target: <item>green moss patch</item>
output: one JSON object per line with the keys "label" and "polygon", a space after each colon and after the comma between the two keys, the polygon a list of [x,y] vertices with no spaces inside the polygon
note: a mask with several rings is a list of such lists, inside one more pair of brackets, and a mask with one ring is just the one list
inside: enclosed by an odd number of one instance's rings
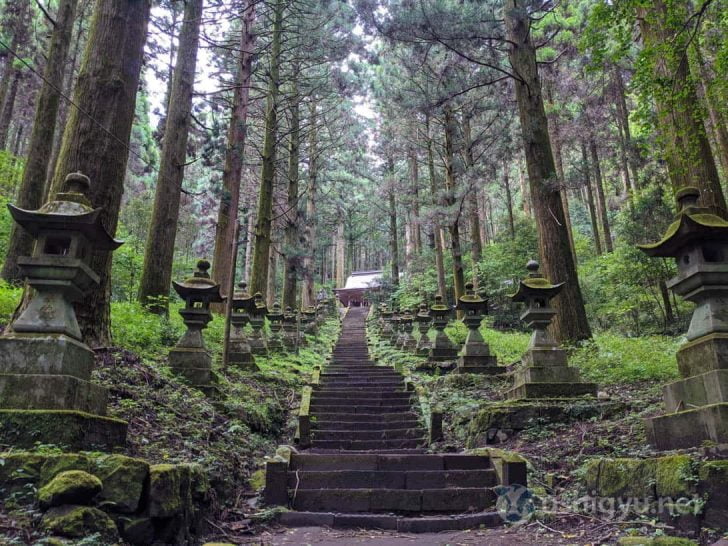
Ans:
{"label": "green moss patch", "polygon": [[95,496],[102,490],[102,482],[96,477],[86,472],[79,470],[68,470],[58,474],[47,484],[40,489],[38,493],[38,498],[39,502],[42,507],[52,507],[67,504],[76,504],[89,505],[93,504]]}

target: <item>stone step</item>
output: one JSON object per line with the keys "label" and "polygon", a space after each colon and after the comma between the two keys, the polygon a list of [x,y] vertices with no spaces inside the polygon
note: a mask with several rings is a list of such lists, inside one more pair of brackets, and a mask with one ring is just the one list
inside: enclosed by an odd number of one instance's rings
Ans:
{"label": "stone step", "polygon": [[354,406],[345,404],[339,405],[320,403],[311,403],[311,413],[316,417],[319,413],[336,414],[341,415],[351,413],[362,413],[369,414],[388,413],[407,412],[411,407],[410,403],[400,404],[393,403],[385,405],[375,405],[371,404]]}
{"label": "stone step", "polygon": [[313,431],[333,431],[350,430],[373,431],[386,431],[399,429],[412,428],[420,426],[419,420],[415,418],[406,420],[386,422],[379,420],[374,420],[370,422],[362,421],[337,421],[317,419],[312,425]]}
{"label": "stone step", "polygon": [[332,440],[322,440],[312,439],[312,447],[316,448],[363,451],[377,450],[419,448],[427,445],[427,440],[424,436],[419,438],[396,439],[382,440],[348,440],[344,439]]}
{"label": "stone step", "polygon": [[404,379],[399,379],[395,380],[391,379],[349,379],[351,378],[344,379],[333,378],[325,380],[322,384],[329,386],[371,386],[390,387],[395,388],[404,386]]}
{"label": "stone step", "polygon": [[[397,397],[393,398],[389,397],[361,395],[357,397],[353,397],[339,396],[334,393],[323,393],[312,397],[311,403],[312,407],[321,405],[330,406],[340,406],[345,407],[353,405],[360,406],[385,406],[401,408],[402,407],[409,407],[412,403],[411,397]],[[396,395],[401,393],[392,393]]]}
{"label": "stone step", "polygon": [[316,423],[324,423],[334,421],[362,422],[375,423],[384,423],[415,419],[419,421],[419,416],[415,413],[411,411],[379,412],[380,413],[355,413],[350,411],[344,412],[325,412],[319,411],[314,415]]}
{"label": "stone step", "polygon": [[410,517],[382,514],[316,512],[288,511],[281,514],[279,521],[282,525],[293,527],[319,526],[340,529],[370,529],[393,530],[402,533],[436,533],[447,531],[497,527],[503,525],[503,520],[497,512],[483,512],[466,514],[439,516]]}
{"label": "stone step", "polygon": [[489,487],[497,486],[497,476],[494,470],[419,471],[377,471],[355,470],[321,471],[301,471],[288,473],[288,487],[292,489],[296,488],[303,489],[403,489],[408,490]]}
{"label": "stone step", "polygon": [[325,440],[364,440],[421,438],[425,432],[423,428],[417,426],[396,429],[376,430],[326,429],[316,429],[313,433],[313,439],[318,441]]}
{"label": "stone step", "polygon": [[290,469],[307,471],[316,470],[358,470],[381,471],[441,471],[464,470],[486,470],[493,468],[489,457],[484,456],[461,454],[379,454],[375,453],[367,454],[335,454],[329,455],[302,453],[292,455],[290,462]]}
{"label": "stone step", "polygon": [[316,389],[312,391],[312,398],[317,400],[330,399],[359,399],[365,397],[372,400],[381,399],[393,399],[410,400],[413,396],[411,392],[405,391],[381,391],[369,393],[364,393],[361,391],[331,391]]}
{"label": "stone step", "polygon": [[339,392],[379,393],[389,392],[393,393],[402,392],[409,392],[404,390],[404,386],[400,386],[400,388],[391,388],[390,386],[380,387],[376,385],[365,385],[367,384],[351,386],[332,386],[319,384],[313,388],[317,392],[328,392],[332,393]]}
{"label": "stone step", "polygon": [[446,513],[451,512],[482,511],[494,506],[496,495],[491,489],[478,488],[426,489],[416,490],[384,489],[299,489],[295,491],[291,504],[294,510],[313,511],[366,512],[374,513],[387,512],[421,513],[432,512]]}

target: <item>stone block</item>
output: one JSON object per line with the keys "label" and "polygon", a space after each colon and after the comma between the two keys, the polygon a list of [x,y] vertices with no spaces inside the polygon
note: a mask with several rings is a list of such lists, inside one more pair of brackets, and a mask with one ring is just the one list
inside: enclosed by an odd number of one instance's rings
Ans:
{"label": "stone block", "polygon": [[0,443],[12,445],[17,448],[33,448],[36,443],[62,445],[71,450],[109,450],[126,443],[127,423],[119,419],[98,416],[76,411],[52,410],[0,410]]}
{"label": "stone block", "polygon": [[537,399],[560,398],[570,398],[586,396],[591,396],[596,397],[597,391],[597,385],[593,383],[547,382],[541,383],[527,383],[516,386],[505,393],[508,399]]}
{"label": "stone block", "polygon": [[706,499],[706,503],[704,515],[704,526],[723,530],[728,529],[728,461],[724,460],[718,461],[709,461],[702,463],[699,472],[699,476],[700,480],[699,489],[700,494]]}
{"label": "stone block", "polygon": [[490,489],[478,488],[453,488],[455,489],[427,490],[422,490],[422,512],[452,512],[481,511],[495,503],[496,494]]}
{"label": "stone block", "polygon": [[0,374],[0,408],[7,409],[30,410],[75,410],[102,416],[106,414],[107,400],[107,391],[99,385],[70,376],[62,375],[1,374]]}
{"label": "stone block", "polygon": [[193,385],[206,385],[211,382],[212,374],[212,358],[210,354],[207,350],[199,348],[182,348],[176,347],[169,352],[169,366],[175,373],[182,376]]}
{"label": "stone block", "polygon": [[145,461],[120,455],[110,455],[98,458],[94,462],[94,473],[101,480],[103,487],[99,495],[99,501],[104,504],[105,508],[115,512],[124,513],[135,513],[141,504],[143,491],[147,485],[149,475],[150,465]]}
{"label": "stone block", "polygon": [[47,455],[41,469],[39,486],[44,486],[49,482],[58,474],[65,471],[74,470],[79,470],[93,474],[91,461],[89,457],[83,454],[71,453],[66,453],[55,455]]}
{"label": "stone block", "polygon": [[16,333],[0,337],[0,374],[62,375],[74,377],[87,382],[90,378],[94,362],[93,352],[84,344],[65,335],[55,334],[20,334]]}
{"label": "stone block", "polygon": [[696,491],[696,487],[698,480],[698,464],[690,457],[686,455],[674,455],[656,459],[656,470],[655,489],[657,498],[665,498],[669,497],[676,499],[683,497],[690,498]]}
{"label": "stone block", "polygon": [[283,512],[280,516],[279,522],[283,525],[294,527],[333,527],[335,518],[333,513],[290,511],[287,512]]}
{"label": "stone block", "polygon": [[565,351],[559,347],[537,347],[528,349],[522,358],[522,363],[526,366],[567,366],[567,355]]}
{"label": "stone block", "polygon": [[68,470],[58,474],[38,491],[38,500],[41,506],[45,508],[59,506],[67,504],[93,505],[95,496],[102,491],[102,483],[96,476],[80,470]]}
{"label": "stone block", "polygon": [[392,489],[383,489],[372,491],[370,498],[370,511],[418,512],[422,509],[422,491],[418,490]]}
{"label": "stone block", "polygon": [[636,459],[619,458],[617,459],[601,459],[591,471],[598,473],[587,480],[587,486],[592,487],[597,496],[604,497],[622,498],[629,497],[643,499],[648,498],[653,500],[656,496],[655,486],[657,475],[657,465],[655,459],[640,460]]}
{"label": "stone block", "polygon": [[370,529],[397,530],[398,518],[395,516],[380,514],[338,514],[334,516],[333,527],[343,529]]}
{"label": "stone block", "polygon": [[728,402],[728,369],[723,370],[714,370],[695,376],[673,382],[665,386],[663,392],[666,411],[672,413],[687,408]]}
{"label": "stone block", "polygon": [[722,403],[646,419],[645,423],[648,442],[659,450],[682,449],[701,445],[705,441],[720,443],[728,442],[728,403]]}
{"label": "stone block", "polygon": [[728,369],[728,334],[722,333],[715,333],[696,339],[681,346],[676,355],[680,375],[685,378],[720,369]]}
{"label": "stone block", "polygon": [[272,505],[287,506],[289,501],[288,496],[287,485],[288,463],[275,461],[268,461],[266,465],[264,501],[267,505]]}
{"label": "stone block", "polygon": [[564,366],[534,366],[517,369],[515,379],[515,385],[518,386],[527,383],[579,383],[581,378],[579,370],[575,368]]}
{"label": "stone block", "polygon": [[188,477],[184,475],[184,470],[181,465],[159,464],[150,467],[149,504],[148,508],[150,516],[157,518],[169,518],[182,514],[185,508],[185,483],[188,483]]}
{"label": "stone block", "polygon": [[67,505],[53,508],[44,514],[41,525],[44,529],[60,536],[71,538],[82,538],[98,533],[104,542],[115,544],[118,540],[118,530],[112,519],[104,512],[96,508],[85,506]]}

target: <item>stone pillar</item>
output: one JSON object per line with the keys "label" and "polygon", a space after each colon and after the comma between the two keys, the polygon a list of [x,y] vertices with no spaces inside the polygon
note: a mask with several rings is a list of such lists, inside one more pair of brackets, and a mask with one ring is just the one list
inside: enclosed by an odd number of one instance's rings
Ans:
{"label": "stone pillar", "polygon": [[298,314],[294,312],[292,308],[289,305],[285,310],[282,323],[283,331],[282,341],[285,348],[288,352],[293,352],[298,354],[299,346],[299,337]]}
{"label": "stone pillar", "polygon": [[414,324],[413,325],[414,317],[409,309],[405,309],[404,313],[400,317],[401,334],[398,341],[398,348],[402,350],[402,351],[411,352],[416,348],[416,341],[412,335]]}
{"label": "stone pillar", "polygon": [[252,330],[248,340],[251,348],[251,353],[256,356],[268,356],[268,347],[264,332],[265,319],[267,312],[267,307],[259,291],[254,296],[254,307],[250,315],[250,322]]}
{"label": "stone pillar", "polygon": [[205,346],[202,331],[213,318],[210,308],[210,304],[224,301],[219,292],[219,285],[212,280],[208,272],[211,266],[208,260],[200,260],[197,264],[197,269],[192,276],[181,283],[173,282],[174,289],[185,302],[185,306],[179,312],[183,319],[187,329],[176,345],[169,353],[169,365],[174,372],[184,377],[194,386],[211,393],[213,384],[212,367],[212,356]]}
{"label": "stone pillar", "polygon": [[247,284],[244,282],[240,282],[233,295],[232,312],[230,317],[231,327],[229,344],[226,356],[226,365],[244,370],[258,371],[259,369],[255,362],[248,339],[245,333],[245,328],[250,322],[250,312],[255,308],[254,297],[247,292]]}
{"label": "stone pillar", "polygon": [[490,354],[489,346],[484,340],[479,330],[487,310],[488,304],[487,300],[475,293],[473,283],[467,283],[465,294],[459,298],[457,309],[465,313],[462,320],[468,329],[468,334],[464,345],[460,353],[455,371],[459,373],[475,373],[491,375],[504,373],[505,368],[497,365],[496,357]]}
{"label": "stone pillar", "polygon": [[553,285],[539,271],[539,264],[532,260],[526,266],[529,273],[528,277],[520,282],[518,290],[511,298],[515,302],[524,302],[527,306],[521,317],[533,331],[529,345],[522,359],[521,365],[516,371],[514,385],[507,393],[507,397],[512,399],[564,398],[586,396],[596,396],[598,387],[594,384],[581,382],[579,370],[568,366],[566,353],[550,335],[548,328],[557,311],[549,303],[563,288],[563,283]]}
{"label": "stone pillar", "polygon": [[452,342],[444,331],[448,324],[451,314],[451,309],[444,305],[442,295],[435,295],[435,303],[430,309],[430,314],[433,318],[433,326],[437,332],[432,346],[428,355],[428,361],[432,363],[436,363],[456,360],[458,356],[458,349]]}
{"label": "stone pillar", "polygon": [[673,292],[696,304],[686,337],[688,341],[677,352],[677,365],[682,378],[665,386],[663,391],[666,414],[645,420],[648,441],[659,450],[678,449],[700,446],[705,442],[728,443],[728,317],[725,312],[728,307],[728,222],[697,205],[700,194],[696,188],[686,188],[675,194],[680,212],[662,240],[654,244],[639,246],[641,250],[653,257],[673,257],[677,262],[678,274],[666,284]]}
{"label": "stone pillar", "polygon": [[0,338],[0,441],[22,448],[32,448],[36,442],[47,444],[64,444],[73,449],[109,448],[125,443],[127,426],[125,421],[106,417],[107,390],[91,382],[94,354],[83,341],[73,306],[74,302],[82,300],[88,292],[98,288],[99,278],[88,266],[88,257],[96,250],[112,252],[122,244],[111,237],[102,224],[100,217],[103,209],[93,209],[85,195],[90,187],[90,180],[79,172],[66,177],[62,192],[36,212],[9,206],[13,219],[36,239],[33,255],[18,258],[18,267],[34,294],[28,305]]}
{"label": "stone pillar", "polygon": [[271,310],[268,314],[269,324],[271,332],[271,336],[268,342],[268,349],[272,351],[283,351],[285,347],[282,338],[281,334],[283,318],[283,313],[279,303],[276,301],[273,305]]}
{"label": "stone pillar", "polygon": [[428,334],[431,327],[432,320],[426,303],[422,302],[419,307],[419,310],[414,320],[417,324],[419,336],[415,349],[415,353],[420,356],[427,356],[432,345],[429,339]]}

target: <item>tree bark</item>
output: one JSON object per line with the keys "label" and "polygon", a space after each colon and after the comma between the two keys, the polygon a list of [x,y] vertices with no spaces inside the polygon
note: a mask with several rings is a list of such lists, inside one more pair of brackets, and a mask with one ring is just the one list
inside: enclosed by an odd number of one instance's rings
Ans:
{"label": "tree bark", "polygon": [[656,83],[653,87],[657,112],[658,127],[661,137],[670,178],[674,192],[688,186],[696,187],[701,193],[701,203],[723,218],[727,218],[727,206],[706,132],[700,107],[688,62],[687,50],[689,33],[685,31],[682,21],[687,20],[687,3],[670,2],[669,7],[664,0],[652,0],[650,7],[638,8],[639,21],[646,48],[652,51],[653,73]]}
{"label": "tree bark", "polygon": [[[76,10],[78,0],[63,0],[59,6],[56,17],[56,23],[51,37],[44,74],[45,80],[39,92],[27,155],[19,191],[15,204],[23,209],[34,210],[41,207],[44,199],[47,173],[53,145],[60,100],[60,90],[63,86],[65,65],[70,45]],[[17,265],[17,257],[31,255],[33,248],[33,238],[13,222],[6,256],[1,275],[6,281],[13,282],[22,281]]]}
{"label": "tree bark", "polygon": [[599,214],[601,222],[605,245],[606,252],[614,252],[613,244],[610,227],[606,202],[603,186],[603,180],[597,146],[595,141],[592,137],[590,140],[590,148],[592,163],[594,171],[594,181],[597,193],[599,208]]}
{"label": "tree bark", "polygon": [[387,172],[390,178],[390,183],[392,186],[388,189],[389,211],[389,241],[391,265],[391,269],[392,281],[395,287],[399,285],[399,262],[398,239],[398,228],[395,189],[392,187],[394,183],[394,160],[390,157],[387,164]]}
{"label": "tree bark", "polygon": [[503,162],[503,178],[504,188],[506,195],[506,202],[508,217],[510,239],[515,239],[515,228],[512,195],[508,170],[508,163],[505,159]]}
{"label": "tree bark", "polygon": [[288,178],[287,195],[287,208],[285,216],[285,244],[283,253],[285,257],[283,281],[283,307],[297,308],[297,285],[299,273],[300,253],[299,246],[303,241],[299,240],[299,171],[300,149],[300,114],[299,110],[300,100],[296,83],[296,79],[298,72],[296,68],[292,82],[293,90],[291,97],[289,136]]}
{"label": "tree bark", "polygon": [[11,21],[13,37],[10,42],[9,51],[6,52],[7,58],[0,83],[0,149],[5,149],[13,110],[21,73],[21,69],[16,66],[16,55],[22,56],[21,50],[28,40],[28,29],[30,21],[30,0],[23,0],[13,9],[18,9]]}
{"label": "tree bark", "polygon": [[[449,208],[455,205],[455,174],[454,155],[455,121],[451,109],[445,108],[445,170],[446,204]],[[463,263],[462,260],[462,250],[459,229],[459,214],[449,223],[449,229],[451,240],[451,247],[453,263],[454,297],[456,302],[464,294],[465,284]]]}
{"label": "tree bark", "polygon": [[335,242],[335,283],[336,287],[341,288],[345,285],[346,278],[345,271],[345,252],[346,248],[345,237],[345,226],[342,211],[339,211],[339,215],[337,223]]}
{"label": "tree bark", "polygon": [[524,173],[520,161],[518,169],[519,175],[519,183],[521,194],[522,206],[524,214],[529,217],[532,215],[531,208],[531,201],[530,194]]}
{"label": "tree bark", "polygon": [[422,252],[422,232],[420,220],[419,185],[419,171],[418,167],[417,154],[414,146],[410,146],[408,150],[408,156],[410,171],[410,175],[412,191],[412,206],[411,233],[414,254],[419,256]]}
{"label": "tree bark", "polygon": [[603,251],[598,226],[598,221],[591,180],[591,171],[588,157],[586,144],[582,141],[581,146],[582,162],[584,174],[584,186],[587,198],[587,202],[590,218],[595,247],[597,255],[602,255]]}
{"label": "tree bark", "polygon": [[[150,0],[98,0],[73,100],[87,115],[74,108],[70,111],[51,187],[51,194],[59,192],[67,173],[81,171],[92,179],[88,196],[94,207],[102,207],[101,222],[111,234],[116,233],[128,155],[128,146],[135,110],[136,96],[139,84],[150,6]],[[111,252],[93,252],[89,262],[91,269],[100,276],[100,287],[90,292],[83,302],[76,305],[79,323],[87,343],[93,346],[107,346],[110,341],[110,282]]]}
{"label": "tree bark", "polygon": [[[480,223],[477,194],[477,187],[473,185],[469,201],[469,216],[471,247],[471,254],[474,268],[480,261],[482,256],[483,242],[480,233]],[[462,126],[465,150],[465,164],[468,171],[472,177],[475,166],[470,118],[468,115],[463,116]],[[473,281],[477,286],[477,275],[473,274]]]}
{"label": "tree bark", "polygon": [[242,177],[247,131],[247,120],[249,105],[249,96],[255,40],[255,35],[252,28],[255,21],[255,13],[256,1],[248,0],[242,20],[241,38],[233,102],[228,130],[222,179],[222,191],[216,227],[212,276],[223,288],[223,293],[226,294],[232,284],[231,278],[233,274],[231,249],[237,224],[240,205],[240,188]]}
{"label": "tree bark", "polygon": [[631,132],[629,124],[629,111],[627,105],[623,78],[619,67],[615,64],[613,67],[613,85],[615,92],[618,127],[620,131],[620,149],[622,155],[623,169],[628,192],[639,187],[639,172],[637,152],[631,136]]}
{"label": "tree bark", "polygon": [[302,288],[302,305],[306,307],[315,305],[315,293],[314,286],[316,219],[316,208],[318,165],[318,152],[317,109],[316,103],[312,101],[309,107],[309,116],[308,173],[308,182],[305,212],[301,220],[303,228],[303,255],[302,274],[303,279]]}
{"label": "tree bark", "polygon": [[[160,314],[167,314],[176,236],[190,122],[201,21],[203,10],[203,0],[186,0],[179,40],[179,47],[169,99],[162,151],[150,227],[147,238],[144,262],[140,283],[139,296],[140,302],[154,312]],[[227,285],[223,285],[223,291],[227,293]]]}
{"label": "tree bark", "polygon": [[716,105],[720,100],[711,88],[709,75],[699,45],[693,44],[693,50],[695,54],[697,67],[700,74],[699,80],[706,107],[715,137],[715,141],[718,153],[718,157],[723,167],[724,177],[728,179],[728,127],[723,113]]}
{"label": "tree bark", "polygon": [[556,120],[552,119],[549,124],[550,131],[549,136],[553,145],[553,154],[556,170],[558,177],[560,192],[570,247],[575,264],[577,259],[573,234],[573,228],[570,211],[568,196],[568,187],[567,189],[563,165],[563,158],[561,144],[561,138],[559,126]]}
{"label": "tree bark", "polygon": [[13,69],[14,73],[11,81],[10,88],[1,111],[0,112],[0,149],[7,150],[10,130],[18,90],[23,73],[18,69]]}
{"label": "tree bark", "polygon": [[258,207],[251,284],[253,293],[260,292],[265,296],[267,288],[267,281],[269,273],[269,261],[271,241],[273,197],[275,176],[276,144],[278,133],[278,119],[277,112],[280,83],[280,72],[281,38],[283,22],[284,0],[276,0],[274,8],[274,17],[270,50],[269,69],[269,76],[265,115],[265,127],[262,158],[261,182],[259,192]]}
{"label": "tree bark", "polygon": [[591,338],[591,332],[587,319],[575,264],[569,243],[569,237],[551,147],[536,61],[536,53],[530,37],[530,21],[527,9],[529,3],[525,0],[505,0],[505,20],[510,43],[509,54],[510,61],[517,78],[514,82],[534,210],[539,232],[539,248],[544,272],[551,281],[566,283],[555,303],[557,314],[554,324],[554,331],[559,339],[574,341]]}
{"label": "tree bark", "polygon": [[[437,276],[438,282],[438,293],[443,297],[445,304],[447,301],[447,288],[445,279],[444,260],[444,253],[439,223],[435,220],[432,227],[435,251]],[[425,119],[426,125],[427,153],[428,159],[428,169],[430,181],[430,189],[434,207],[436,207],[440,205],[437,195],[438,189],[434,159],[434,152],[431,132],[430,127],[430,119],[427,115]]]}

